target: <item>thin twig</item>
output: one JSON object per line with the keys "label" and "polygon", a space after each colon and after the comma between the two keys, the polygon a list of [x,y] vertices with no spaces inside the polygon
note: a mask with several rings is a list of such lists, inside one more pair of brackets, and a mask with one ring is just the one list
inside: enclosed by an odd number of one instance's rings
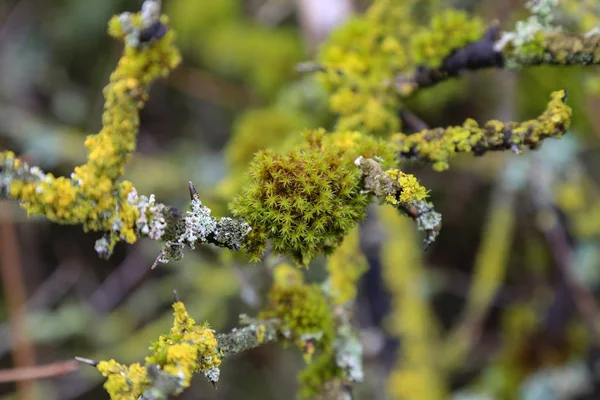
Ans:
{"label": "thin twig", "polygon": [[[13,358],[15,367],[22,368],[33,366],[35,362],[34,349],[26,334],[24,324],[24,317],[21,311],[26,301],[26,289],[22,274],[18,238],[13,224],[4,207],[0,205],[0,271],[8,309],[9,323],[13,345]],[[17,385],[17,390],[20,398],[24,400],[31,398],[33,386],[30,380],[21,380]]]}
{"label": "thin twig", "polygon": [[80,368],[76,360],[67,360],[46,365],[0,370],[0,383],[29,381],[59,376],[69,374],[78,370]]}

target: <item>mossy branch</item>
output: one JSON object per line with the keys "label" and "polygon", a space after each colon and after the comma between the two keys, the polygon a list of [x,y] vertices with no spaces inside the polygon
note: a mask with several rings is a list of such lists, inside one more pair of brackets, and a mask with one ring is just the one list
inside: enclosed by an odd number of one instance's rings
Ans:
{"label": "mossy branch", "polygon": [[[301,271],[291,265],[281,264],[274,271],[275,281],[269,295],[269,303],[256,320],[243,315],[239,319],[243,326],[225,334],[216,334],[206,323],[198,324],[188,314],[183,303],[179,301],[174,302],[174,323],[169,333],[162,336],[149,347],[150,353],[143,364],[123,365],[114,360],[96,362],[80,358],[78,360],[95,367],[107,378],[104,386],[112,399],[121,400],[129,399],[160,400],[179,394],[188,387],[193,374],[202,372],[216,388],[220,373],[219,367],[223,359],[278,340],[297,345],[301,349],[309,366],[302,375],[306,393],[323,390],[323,385],[333,380],[349,383],[362,380],[362,347],[350,323],[350,308],[332,305],[329,296],[329,289],[315,284],[305,283]],[[325,364],[319,362],[311,363],[312,355],[317,349],[320,353],[319,359],[327,360]]]}
{"label": "mossy branch", "polygon": [[460,75],[465,72],[489,68],[518,68],[545,64],[562,66],[579,65],[600,65],[600,33],[593,31],[583,34],[565,32],[559,27],[553,24],[554,9],[558,2],[554,0],[529,1],[527,5],[532,14],[527,20],[517,22],[513,32],[501,32],[495,23],[478,39],[470,42],[459,48],[451,49],[444,57],[440,65],[432,65],[422,62],[411,74],[401,73],[396,78],[395,86],[400,96],[409,96],[419,89],[429,87],[446,80]]}
{"label": "mossy branch", "polygon": [[392,139],[396,142],[401,158],[419,160],[433,164],[434,169],[440,171],[449,168],[449,158],[459,153],[471,153],[480,156],[489,151],[500,151],[509,150],[518,153],[526,149],[536,149],[545,138],[560,138],[570,126],[572,110],[566,103],[566,91],[562,90],[553,93],[546,109],[538,118],[523,122],[510,122],[506,123],[496,120],[487,121],[482,127],[473,119],[467,119],[462,126],[425,130],[412,135],[398,134],[394,135]]}

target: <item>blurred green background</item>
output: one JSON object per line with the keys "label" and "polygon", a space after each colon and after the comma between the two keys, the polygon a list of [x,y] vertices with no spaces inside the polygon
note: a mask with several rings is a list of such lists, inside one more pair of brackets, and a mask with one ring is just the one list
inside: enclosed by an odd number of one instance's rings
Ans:
{"label": "blurred green background", "polygon": [[[371,267],[361,282],[357,316],[365,346],[365,382],[355,388],[356,399],[429,399],[431,395],[404,388],[420,378],[397,366],[420,357],[442,357],[440,352],[417,352],[413,330],[425,312],[422,303],[407,300],[406,285],[422,287],[417,298],[431,306],[436,334],[458,353],[444,352],[450,372],[443,374],[449,399],[600,399],[597,341],[586,328],[589,318],[579,312],[575,287],[596,299],[600,283],[600,81],[597,68],[536,67],[521,71],[482,71],[423,90],[406,103],[412,112],[431,127],[461,124],[464,118],[514,120],[535,118],[544,108],[551,90],[567,89],[574,112],[572,129],[564,139],[546,141],[539,152],[522,155],[488,154],[481,158],[459,157],[447,172],[434,173],[428,165],[407,165],[428,189],[444,219],[442,233],[432,248],[422,255],[412,225],[373,213],[364,224],[362,245]],[[280,143],[305,128],[333,125],[324,90],[309,76],[295,73],[296,63],[312,59],[319,42],[338,24],[369,6],[369,1],[335,0],[164,0],[185,61],[169,78],[154,85],[143,116],[137,151],[125,174],[142,194],[154,193],[159,201],[183,208],[188,200],[187,181],[193,181],[204,200],[218,216],[227,214],[226,201],[234,192],[254,150]],[[52,225],[42,219],[28,219],[15,202],[1,202],[0,207],[0,369],[57,363],[76,356],[132,362],[142,360],[150,342],[169,329],[174,288],[195,320],[207,320],[220,333],[236,327],[239,313],[255,314],[271,283],[267,269],[208,246],[187,253],[184,260],[149,270],[161,247],[150,241],[118,246],[110,261],[99,260],[93,249],[97,235],[83,233],[80,227]],[[108,37],[105,24],[113,14],[138,9],[142,1],[0,0],[0,149],[10,149],[49,172],[63,176],[85,160],[84,137],[101,129],[102,90],[121,53],[121,45]],[[181,399],[295,399],[297,371],[304,365],[300,352],[274,344],[265,346],[224,362],[218,391],[199,375]],[[72,373],[26,383],[0,382],[0,399],[105,399],[101,376],[90,367]],[[464,9],[507,27],[525,15],[522,1],[448,0],[449,5]],[[560,21],[582,32],[598,8],[594,1],[581,2],[568,10]],[[497,286],[498,292],[482,320],[466,318],[479,289],[483,296]],[[549,220],[560,219],[560,237],[548,235]],[[309,272],[310,280],[323,278],[321,259]],[[562,273],[564,265],[572,271],[573,286]],[[469,293],[473,282],[483,282],[480,288]]]}

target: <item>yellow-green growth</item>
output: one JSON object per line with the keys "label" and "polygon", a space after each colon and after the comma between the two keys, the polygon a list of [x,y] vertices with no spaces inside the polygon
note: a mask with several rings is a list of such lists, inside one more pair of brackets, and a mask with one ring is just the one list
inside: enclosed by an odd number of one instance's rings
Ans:
{"label": "yellow-green growth", "polygon": [[104,387],[112,400],[127,400],[136,399],[142,395],[144,391],[150,384],[146,369],[137,362],[129,366],[121,365],[113,359],[108,361],[101,361],[97,366],[98,371],[107,378]]}
{"label": "yellow-green growth", "polygon": [[575,236],[580,239],[591,239],[600,235],[600,227],[598,223],[600,216],[600,189],[590,177],[578,171],[566,171],[567,175],[565,181],[556,184],[554,188],[556,203],[569,218],[569,223]]}
{"label": "yellow-green growth", "polygon": [[595,0],[561,0],[559,4],[560,8],[566,15],[572,19],[579,29],[580,32],[587,32],[592,30],[600,25],[600,8],[598,2]]}
{"label": "yellow-green growth", "polygon": [[267,306],[259,315],[260,320],[278,319],[280,325],[279,329],[284,340],[295,344],[310,355],[314,349],[310,343],[316,343],[317,348],[327,351],[331,349],[332,341],[334,337],[334,322],[331,310],[326,297],[318,284],[304,284],[300,271],[286,264],[277,267],[274,274],[275,280],[269,294],[269,301]]}
{"label": "yellow-green growth", "polygon": [[[110,249],[120,239],[132,243],[136,241],[134,229],[139,212],[127,199],[133,188],[131,182],[116,180],[123,175],[125,166],[136,146],[136,137],[139,126],[139,111],[147,100],[149,87],[153,81],[168,74],[180,61],[180,56],[175,46],[173,33],[168,29],[165,36],[149,44],[137,47],[127,46],[104,91],[105,100],[104,111],[102,118],[103,128],[98,134],[89,136],[85,142],[88,154],[87,164],[76,167],[70,178],[58,177],[48,174],[40,181],[12,180],[10,187],[10,195],[18,200],[29,215],[43,215],[53,222],[65,224],[82,224],[85,230],[111,232]],[[118,17],[113,17],[109,24],[109,32],[116,38],[124,40],[124,30]],[[140,14],[135,14],[131,19],[134,24],[140,24]],[[167,17],[161,17],[161,22],[166,25]],[[11,158],[11,154],[4,154],[3,158]],[[13,157],[15,163],[21,162]]]}
{"label": "yellow-green growth", "polygon": [[220,359],[217,354],[217,341],[213,332],[207,324],[197,325],[187,312],[182,302],[176,302],[173,306],[174,310],[175,322],[169,334],[161,336],[150,348],[151,353],[146,359],[146,363],[159,365],[166,372],[174,376],[181,377],[183,381],[182,386],[188,387],[193,373],[200,371],[205,372],[219,367]]}
{"label": "yellow-green growth", "polygon": [[400,216],[393,207],[382,207],[380,212],[387,236],[382,251],[383,276],[392,297],[392,309],[387,324],[390,333],[399,337],[402,344],[396,367],[391,373],[388,384],[388,391],[392,399],[412,399],[435,400],[448,398],[444,385],[445,378],[440,369],[438,355],[439,347],[438,328],[435,323],[433,313],[428,303],[425,270],[421,258],[422,252],[409,220]]}
{"label": "yellow-green growth", "polygon": [[360,168],[363,174],[364,188],[386,202],[398,208],[414,205],[428,197],[427,191],[418,181],[413,175],[402,172],[397,169],[392,169],[384,171],[380,163],[373,159],[360,157],[355,160],[355,164]]}
{"label": "yellow-green growth", "polygon": [[267,27],[246,16],[243,3],[238,0],[179,0],[175,2],[164,2],[173,20],[174,25],[182,38],[182,45],[190,56],[198,58],[201,63],[221,75],[225,75],[243,82],[260,95],[273,96],[285,82],[293,78],[295,74],[295,66],[304,57],[301,39],[297,31],[286,26],[276,27]]}
{"label": "yellow-green growth", "polygon": [[113,360],[101,361],[96,367],[107,379],[104,385],[112,400],[127,400],[136,399],[151,387],[153,383],[148,373],[148,366],[153,365],[160,366],[160,370],[172,376],[177,385],[177,394],[188,387],[193,373],[201,371],[207,374],[219,368],[220,360],[216,352],[217,341],[213,332],[208,326],[196,325],[195,321],[189,316],[182,302],[178,302],[173,305],[175,320],[169,334],[163,335],[150,348],[151,353],[146,359],[146,366],[141,366],[138,362],[128,366],[122,365]]}
{"label": "yellow-green growth", "polygon": [[352,163],[360,156],[367,158],[373,158],[379,160],[381,164],[385,168],[391,168],[397,164],[397,157],[394,151],[394,146],[390,145],[386,140],[356,131],[335,131],[324,135],[322,141],[324,147],[333,146],[344,151],[344,156],[347,161]]}
{"label": "yellow-green growth", "polygon": [[246,249],[250,255],[256,258],[260,256],[264,250],[267,240],[272,241],[274,254],[290,255],[298,263],[306,265],[315,257],[323,253],[330,253],[339,245],[343,238],[365,214],[368,198],[361,190],[360,172],[344,154],[342,149],[323,145],[323,131],[307,133],[307,146],[302,146],[283,155],[267,150],[257,153],[249,168],[250,180],[240,195],[235,198],[231,205],[234,215],[244,218],[252,227],[246,245]]}
{"label": "yellow-green growth", "polygon": [[571,118],[571,108],[565,104],[566,96],[565,91],[557,91],[551,94],[551,99],[544,113],[535,119],[519,123],[515,122],[504,123],[497,120],[488,121],[482,126],[472,119],[467,119],[462,126],[426,130],[413,135],[407,135],[400,133],[393,136],[392,140],[403,157],[419,159],[433,164],[435,170],[442,171],[449,167],[449,158],[461,152],[467,153],[472,152],[477,155],[494,150],[506,150],[521,151],[528,148],[535,149],[540,145],[542,140],[550,137],[560,138],[570,126]]}
{"label": "yellow-green growth", "polygon": [[411,54],[416,65],[426,65],[432,68],[439,68],[442,64],[443,60],[455,50],[463,47],[467,44],[475,41],[481,38],[485,30],[485,26],[483,22],[480,18],[468,15],[466,12],[452,9],[448,9],[437,14],[432,18],[429,26],[421,29],[413,35],[411,43]]}
{"label": "yellow-green growth", "polygon": [[[328,352],[320,355],[301,372],[298,377],[300,384],[300,389],[298,394],[300,398],[312,399],[324,392],[332,392],[329,386],[336,385],[341,385],[339,392],[343,393],[343,381],[339,379],[342,375],[342,371],[336,364],[334,355]],[[344,398],[340,397],[327,397],[330,399]],[[316,397],[320,399],[324,397]]]}
{"label": "yellow-green growth", "polygon": [[329,258],[326,266],[328,273],[328,279],[327,283],[328,293],[333,302],[338,305],[342,305],[352,301],[356,298],[358,281],[363,274],[367,269],[367,264],[360,249],[359,240],[359,230],[356,228],[345,237],[342,244]]}
{"label": "yellow-green growth", "polygon": [[393,12],[397,5],[387,1],[377,1],[365,15],[353,17],[342,27],[333,32],[321,48],[317,61],[324,69],[316,75],[331,94],[329,105],[330,110],[339,116],[336,127],[337,130],[359,130],[367,133],[386,136],[400,128],[400,121],[397,115],[399,104],[392,83],[396,74],[407,67],[407,59],[406,52],[397,31],[398,26],[407,27],[400,24],[401,19],[410,19],[405,15]]}
{"label": "yellow-green growth", "polygon": [[417,201],[423,200],[428,196],[427,191],[418,181],[413,175],[402,172],[397,169],[392,169],[385,172],[387,176],[400,185],[401,191],[398,198],[390,195],[386,196],[386,202],[392,205],[396,205],[400,203],[408,204]]}

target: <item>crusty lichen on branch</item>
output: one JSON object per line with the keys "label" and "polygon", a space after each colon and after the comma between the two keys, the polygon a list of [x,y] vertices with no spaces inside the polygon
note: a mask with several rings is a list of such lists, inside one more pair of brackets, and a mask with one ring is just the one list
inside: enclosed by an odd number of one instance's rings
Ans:
{"label": "crusty lichen on branch", "polygon": [[427,192],[419,183],[413,175],[404,173],[396,169],[384,170],[378,161],[360,156],[354,161],[362,172],[365,191],[370,192],[384,202],[394,207],[417,222],[417,229],[426,232],[424,243],[425,248],[431,245],[438,235],[441,228],[441,215],[435,211],[431,203],[426,202]]}
{"label": "crusty lichen on branch", "polygon": [[[110,252],[116,243],[121,240],[131,243],[136,242],[135,224],[140,215],[139,210],[127,200],[133,189],[131,182],[117,180],[123,175],[125,166],[136,146],[136,138],[139,126],[139,111],[147,101],[149,87],[156,80],[167,75],[180,61],[181,57],[174,43],[174,33],[168,29],[168,18],[159,15],[159,2],[147,0],[141,12],[136,14],[125,13],[112,19],[109,24],[109,33],[116,38],[126,42],[125,50],[104,91],[105,102],[102,120],[103,128],[98,134],[89,136],[84,142],[89,156],[86,164],[76,167],[70,177],[55,177],[51,174],[44,174],[33,166],[27,174],[21,161],[15,158],[12,153],[2,153],[3,165],[3,191],[19,201],[29,215],[43,215],[53,222],[64,224],[81,224],[86,231],[110,232],[106,251]],[[17,172],[17,176],[8,176],[7,170]]]}
{"label": "crusty lichen on branch", "polygon": [[441,171],[449,168],[449,158],[459,153],[472,153],[478,156],[490,151],[505,150],[511,150],[518,153],[525,149],[536,149],[545,138],[560,138],[570,126],[572,110],[566,103],[566,91],[562,90],[553,93],[546,109],[538,118],[523,122],[512,122],[506,123],[496,120],[487,121],[481,128],[478,123],[472,119],[467,119],[462,126],[425,130],[413,135],[397,134],[392,137],[402,158],[421,160],[432,164],[434,169]]}
{"label": "crusty lichen on branch", "polygon": [[220,359],[217,349],[217,340],[213,331],[206,324],[197,325],[187,312],[183,303],[177,302],[173,305],[175,321],[168,335],[163,335],[154,343],[150,347],[150,355],[146,358],[144,367],[137,362],[129,366],[122,365],[114,360],[102,361],[97,364],[97,368],[107,380],[104,386],[113,400],[152,399],[167,399],[169,395],[178,394],[189,386],[192,374],[202,371],[211,382],[218,382]]}

